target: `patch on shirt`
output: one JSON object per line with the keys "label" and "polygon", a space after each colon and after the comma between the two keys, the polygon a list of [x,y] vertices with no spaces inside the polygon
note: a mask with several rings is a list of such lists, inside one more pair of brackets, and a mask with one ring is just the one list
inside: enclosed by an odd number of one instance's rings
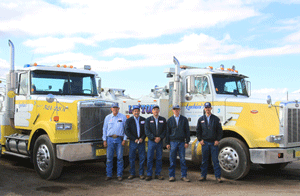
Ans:
{"label": "patch on shirt", "polygon": [[160,120],[159,123],[163,123],[163,120]]}
{"label": "patch on shirt", "polygon": [[150,123],[154,123],[154,121],[150,121]]}
{"label": "patch on shirt", "polygon": [[118,119],[117,123],[118,122],[122,122],[122,119]]}
{"label": "patch on shirt", "polygon": [[145,124],[145,121],[141,121],[141,124]]}
{"label": "patch on shirt", "polygon": [[206,122],[204,121],[204,120],[200,122],[202,123]]}

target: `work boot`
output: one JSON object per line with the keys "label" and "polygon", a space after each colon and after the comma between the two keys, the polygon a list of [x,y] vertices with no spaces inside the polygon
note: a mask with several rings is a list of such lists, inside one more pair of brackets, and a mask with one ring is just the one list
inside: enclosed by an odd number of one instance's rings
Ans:
{"label": "work boot", "polygon": [[170,182],[174,182],[176,180],[175,177],[170,177],[169,180]]}
{"label": "work boot", "polygon": [[140,175],[140,179],[143,180],[145,179],[144,175]]}
{"label": "work boot", "polygon": [[122,176],[119,176],[117,177],[118,181],[122,181],[123,180]]}
{"label": "work boot", "polygon": [[147,181],[148,181],[152,180],[152,176],[148,176],[144,179]]}
{"label": "work boot", "polygon": [[206,181],[206,177],[201,176],[198,180],[199,181]]}
{"label": "work boot", "polygon": [[164,180],[164,177],[161,175],[155,175],[155,179]]}
{"label": "work boot", "polygon": [[130,180],[136,177],[133,175],[131,175],[127,178]]}
{"label": "work boot", "polygon": [[190,180],[186,177],[182,177],[181,180],[185,182],[190,182]]}
{"label": "work boot", "polygon": [[112,177],[108,177],[108,175],[105,179],[105,181],[108,181],[112,179]]}

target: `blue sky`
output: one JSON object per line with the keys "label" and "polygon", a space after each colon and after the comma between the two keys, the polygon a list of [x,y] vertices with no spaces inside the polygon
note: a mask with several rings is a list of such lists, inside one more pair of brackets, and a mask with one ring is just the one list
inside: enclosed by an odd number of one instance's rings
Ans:
{"label": "blue sky", "polygon": [[177,57],[181,64],[202,67],[212,66],[215,68],[222,64],[227,68],[235,65],[239,73],[249,76],[253,97],[265,98],[267,94],[271,94],[274,99],[284,99],[289,92],[289,99],[300,99],[300,92],[299,76],[300,70],[300,1],[294,0],[277,1],[265,0],[228,1],[184,0],[163,1],[157,0],[150,1],[132,0],[125,1],[113,0],[109,1],[79,0],[57,0],[47,1],[37,0],[33,1],[9,0],[0,0],[0,65],[1,69],[0,78],[9,68],[9,54],[8,39],[12,40],[16,49],[15,60],[16,68],[21,67],[25,64],[36,62],[43,65],[66,64],[78,67],[88,64],[92,66],[92,70],[96,71],[102,79],[102,87],[124,88],[133,98],[150,93],[150,89],[156,85],[165,86],[168,81],[163,72],[166,67],[174,67],[172,60],[173,56]]}

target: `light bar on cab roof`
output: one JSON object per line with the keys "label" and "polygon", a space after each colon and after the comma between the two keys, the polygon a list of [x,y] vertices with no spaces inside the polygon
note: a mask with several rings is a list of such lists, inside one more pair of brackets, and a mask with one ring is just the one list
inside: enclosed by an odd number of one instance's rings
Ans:
{"label": "light bar on cab roof", "polygon": [[84,69],[87,70],[91,70],[91,66],[89,65],[84,65]]}
{"label": "light bar on cab roof", "polygon": [[39,65],[36,63],[32,63],[34,64],[26,64],[25,63],[24,68],[28,67],[41,66],[45,66],[43,65]]}

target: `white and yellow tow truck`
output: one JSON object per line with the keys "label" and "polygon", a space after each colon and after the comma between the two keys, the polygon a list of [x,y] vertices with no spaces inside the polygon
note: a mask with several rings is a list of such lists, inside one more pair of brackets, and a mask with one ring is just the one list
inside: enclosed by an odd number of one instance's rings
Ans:
{"label": "white and yellow tow truck", "polygon": [[[201,68],[196,67],[180,66],[179,61],[174,57],[175,68],[169,68],[164,71],[170,79],[169,84],[164,87],[159,87],[155,86],[151,91],[150,95],[146,95],[139,99],[134,99],[129,97],[124,94],[125,89],[102,88],[101,97],[107,100],[118,101],[122,110],[119,111],[129,116],[132,112],[132,105],[140,105],[142,116],[147,117],[151,115],[152,107],[156,104],[160,106],[161,111],[160,115],[169,118],[172,114],[171,107],[176,104],[181,105],[181,114],[188,118],[191,132],[191,141],[186,154],[186,159],[197,163],[201,163],[201,146],[196,138],[196,127],[198,118],[204,114],[204,102],[211,102],[213,108],[212,112],[221,119],[223,130],[223,138],[220,142],[219,149],[219,159],[222,170],[222,176],[231,179],[240,179],[247,175],[250,169],[251,163],[258,164],[267,169],[279,169],[284,168],[289,162],[300,160],[300,108],[297,101],[278,101],[272,104],[270,96],[265,100],[250,98],[250,82],[246,80],[248,77],[239,73],[234,67],[225,69],[223,64],[215,70],[211,67]],[[164,153],[167,157],[169,153]]]}
{"label": "white and yellow tow truck", "polygon": [[[102,129],[105,116],[111,112],[110,107],[113,102],[103,100],[98,97],[96,82],[97,73],[92,71],[90,66],[86,66],[82,69],[77,69],[72,66],[61,65],[49,66],[45,66],[34,64],[26,64],[23,69],[14,70],[14,48],[13,44],[9,39],[9,44],[11,48],[11,68],[5,79],[1,79],[0,94],[0,134],[1,154],[29,158],[33,163],[35,169],[40,176],[45,179],[54,179],[60,176],[65,161],[72,162],[90,160],[95,160],[106,161],[106,150],[103,146],[102,135]],[[128,149],[126,146],[124,150],[125,161],[124,166],[128,165]]]}

